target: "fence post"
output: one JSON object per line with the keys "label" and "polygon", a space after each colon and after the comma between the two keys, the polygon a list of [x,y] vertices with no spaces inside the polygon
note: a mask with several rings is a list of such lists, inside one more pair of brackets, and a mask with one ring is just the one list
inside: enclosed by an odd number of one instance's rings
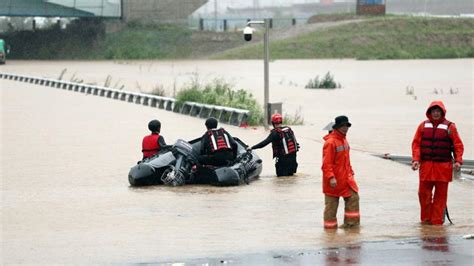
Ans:
{"label": "fence post", "polygon": [[296,24],[296,19],[294,18],[292,18],[292,25],[295,26]]}
{"label": "fence post", "polygon": [[225,18],[223,21],[223,31],[226,32],[227,30],[227,21]]}
{"label": "fence post", "polygon": [[270,18],[269,21],[269,28],[272,29],[273,27],[273,18]]}

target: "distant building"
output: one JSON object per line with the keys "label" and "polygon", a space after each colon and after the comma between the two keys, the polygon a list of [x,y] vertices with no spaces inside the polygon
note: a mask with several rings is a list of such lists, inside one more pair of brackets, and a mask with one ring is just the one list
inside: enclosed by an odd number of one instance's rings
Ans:
{"label": "distant building", "polygon": [[385,15],[386,11],[385,0],[357,0],[356,14],[359,15]]}
{"label": "distant building", "polygon": [[199,8],[208,2],[208,0],[106,0],[76,0],[72,1],[58,0],[0,0],[0,16],[15,17],[96,17],[119,18],[126,22],[133,21],[149,22],[168,23],[186,23],[189,16]]}
{"label": "distant building", "polygon": [[122,17],[125,22],[134,21],[158,23],[175,23],[186,24],[189,16],[199,8],[208,2],[208,0],[175,0],[177,1],[169,0],[123,0],[122,13]]}

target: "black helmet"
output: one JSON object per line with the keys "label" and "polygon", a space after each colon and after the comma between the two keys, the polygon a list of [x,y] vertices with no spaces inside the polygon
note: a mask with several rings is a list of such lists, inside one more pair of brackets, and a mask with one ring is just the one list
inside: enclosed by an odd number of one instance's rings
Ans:
{"label": "black helmet", "polygon": [[148,124],[148,129],[152,132],[159,132],[161,127],[161,125],[160,121],[156,120],[151,120]]}
{"label": "black helmet", "polygon": [[206,120],[205,125],[208,129],[212,129],[217,128],[218,122],[217,118],[211,117]]}

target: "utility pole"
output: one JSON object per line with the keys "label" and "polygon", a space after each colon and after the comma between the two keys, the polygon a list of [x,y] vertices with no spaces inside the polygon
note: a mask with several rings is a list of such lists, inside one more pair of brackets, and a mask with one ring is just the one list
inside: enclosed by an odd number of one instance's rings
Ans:
{"label": "utility pole", "polygon": [[[264,125],[265,129],[269,128],[268,118],[269,118],[268,114],[269,96],[269,31],[270,19],[267,18],[262,21],[251,21],[247,22],[247,27],[249,27],[253,24],[259,24],[263,25],[265,30],[264,35],[264,100],[263,107]],[[251,38],[246,40],[248,41],[252,39]],[[245,35],[245,30],[244,33]]]}
{"label": "utility pole", "polygon": [[269,128],[268,119],[268,115],[269,93],[269,27],[270,19],[264,19],[265,32],[264,35],[264,80],[265,78],[264,85],[264,114],[265,118],[264,123],[265,129]]}

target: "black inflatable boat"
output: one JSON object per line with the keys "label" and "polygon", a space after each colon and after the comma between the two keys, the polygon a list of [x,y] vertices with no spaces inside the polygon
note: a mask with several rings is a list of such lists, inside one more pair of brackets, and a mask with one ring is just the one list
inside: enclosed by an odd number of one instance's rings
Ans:
{"label": "black inflatable boat", "polygon": [[139,162],[139,163],[131,168],[128,176],[129,182],[132,186],[136,186],[157,185],[161,184],[175,186],[187,184],[209,184],[219,186],[234,186],[250,182],[258,177],[262,170],[262,161],[255,152],[246,150],[247,145],[243,143],[240,139],[233,137],[238,145],[236,159],[227,166],[219,167],[200,165],[196,162],[200,149],[200,138],[187,142],[179,138],[174,145],[163,147],[158,154]]}

